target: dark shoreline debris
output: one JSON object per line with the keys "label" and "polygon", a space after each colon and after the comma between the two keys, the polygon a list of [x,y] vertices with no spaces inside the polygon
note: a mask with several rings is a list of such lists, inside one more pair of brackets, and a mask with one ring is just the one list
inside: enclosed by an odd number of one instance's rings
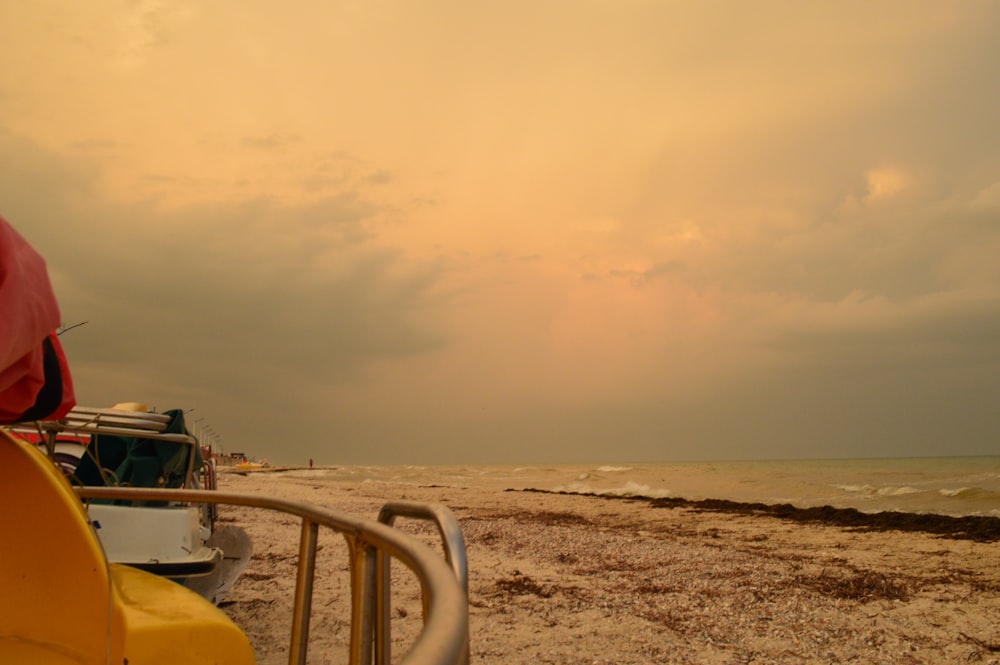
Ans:
{"label": "dark shoreline debris", "polygon": [[930,513],[912,513],[893,511],[866,513],[853,508],[836,508],[828,505],[802,508],[787,504],[750,503],[719,499],[692,500],[676,497],[660,498],[544,490],[538,489],[524,489],[515,491],[589,496],[609,500],[645,501],[653,508],[676,508],[698,511],[769,517],[801,523],[810,523],[848,528],[853,530],[872,532],[895,531],[922,532],[952,539],[982,542],[1000,542],[1000,517],[982,516],[953,516]]}

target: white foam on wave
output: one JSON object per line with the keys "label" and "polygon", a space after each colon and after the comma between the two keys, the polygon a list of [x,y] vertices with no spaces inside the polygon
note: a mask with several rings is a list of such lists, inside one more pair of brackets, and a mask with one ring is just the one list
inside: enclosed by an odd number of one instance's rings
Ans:
{"label": "white foam on wave", "polygon": [[665,489],[654,489],[647,485],[629,481],[623,487],[597,489],[585,483],[576,482],[555,487],[552,491],[559,492],[604,496],[617,496],[651,498],[664,498],[672,496],[672,491]]}
{"label": "white foam on wave", "polygon": [[951,498],[970,499],[986,501],[995,501],[1000,497],[1000,493],[979,487],[962,487],[958,488],[943,488],[938,490],[939,494],[946,497]]}
{"label": "white foam on wave", "polygon": [[631,471],[634,467],[620,466],[613,466],[608,465],[604,466],[597,467],[596,471],[603,473],[607,473],[624,472]]}
{"label": "white foam on wave", "polygon": [[854,494],[873,494],[878,490],[874,486],[866,484],[862,485],[857,485],[837,484],[833,487],[842,491]]}
{"label": "white foam on wave", "polygon": [[850,493],[873,497],[883,497],[900,496],[922,492],[922,490],[908,486],[891,486],[877,487],[869,484],[855,485],[838,484],[833,486],[842,491]]}
{"label": "white foam on wave", "polygon": [[653,498],[662,498],[671,496],[672,492],[667,489],[655,489],[647,485],[629,481],[621,488],[600,491],[605,494],[620,496],[631,496]]}
{"label": "white foam on wave", "polygon": [[880,496],[901,496],[911,494],[920,493],[922,490],[913,487],[905,486],[894,487],[892,486],[878,488],[877,493]]}

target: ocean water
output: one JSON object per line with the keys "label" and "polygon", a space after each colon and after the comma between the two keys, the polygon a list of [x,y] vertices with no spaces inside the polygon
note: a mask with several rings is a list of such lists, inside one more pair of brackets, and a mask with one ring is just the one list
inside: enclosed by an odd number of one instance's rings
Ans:
{"label": "ocean water", "polygon": [[364,466],[321,467],[278,472],[330,483],[361,483],[384,482],[451,487],[484,487],[496,489],[532,489],[592,494],[659,498],[716,499],[773,504],[786,503],[799,507],[826,506],[853,508],[866,512],[893,511],[942,514],[1000,516],[1000,456],[975,457],[701,462],[657,464],[569,464],[547,465]]}

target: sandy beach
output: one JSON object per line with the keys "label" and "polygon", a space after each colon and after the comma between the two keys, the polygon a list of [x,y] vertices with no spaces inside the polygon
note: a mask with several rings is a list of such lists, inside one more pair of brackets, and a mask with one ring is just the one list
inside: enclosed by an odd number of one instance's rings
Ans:
{"label": "sandy beach", "polygon": [[[471,650],[473,663],[633,664],[648,663],[1000,663],[1000,520],[870,516],[852,511],[812,511],[721,502],[656,501],[523,491],[430,487],[384,483],[328,483],[281,472],[221,475],[220,489],[307,501],[374,519],[384,501],[400,499],[444,503],[462,524],[468,554]],[[222,507],[219,521],[245,527],[255,544],[252,561],[222,607],[249,635],[262,665],[286,663],[299,527],[297,519],[252,509]],[[321,533],[309,663],[343,663],[347,660],[349,593],[346,552],[341,535]],[[420,600],[409,572],[395,567],[392,574],[400,585],[393,598],[393,633],[398,655],[420,628]],[[405,520],[399,526],[432,543],[436,540],[428,526]]]}

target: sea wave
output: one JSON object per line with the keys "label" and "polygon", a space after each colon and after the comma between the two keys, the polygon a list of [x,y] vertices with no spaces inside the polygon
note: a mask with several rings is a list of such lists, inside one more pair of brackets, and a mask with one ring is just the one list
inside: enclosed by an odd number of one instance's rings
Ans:
{"label": "sea wave", "polygon": [[942,488],[937,491],[942,496],[949,498],[984,500],[1000,500],[1000,492],[994,491],[979,487],[961,487],[957,488]]}
{"label": "sea wave", "polygon": [[311,469],[296,469],[288,471],[283,471],[275,472],[275,475],[305,478],[319,478],[328,476],[329,472],[327,469],[317,468]]}
{"label": "sea wave", "polygon": [[870,484],[856,485],[851,485],[839,484],[833,486],[836,488],[847,493],[873,497],[887,497],[902,496],[912,494],[916,494],[925,491],[911,486],[884,486],[878,487]]}
{"label": "sea wave", "polygon": [[665,489],[655,489],[647,485],[629,481],[623,486],[616,488],[605,488],[597,489],[585,483],[575,482],[555,487],[552,491],[559,492],[600,496],[618,496],[648,498],[665,498],[673,495],[672,491]]}
{"label": "sea wave", "polygon": [[842,491],[850,493],[857,493],[866,494],[874,492],[876,488],[870,485],[853,485],[837,484],[833,487]]}
{"label": "sea wave", "polygon": [[877,495],[884,497],[891,497],[922,493],[923,490],[914,487],[906,486],[887,486],[877,489]]}
{"label": "sea wave", "polygon": [[956,459],[944,464],[941,460],[835,461],[726,463],[628,464],[615,461],[584,464],[560,464],[477,466],[369,465],[302,468],[287,472],[304,483],[383,483],[456,487],[480,486],[501,489],[542,489],[586,494],[646,498],[719,499],[764,504],[785,503],[801,507],[828,505],[871,512],[885,511],[926,512],[954,515],[996,515],[1000,510],[1000,485],[996,480],[1000,456],[984,461]]}

